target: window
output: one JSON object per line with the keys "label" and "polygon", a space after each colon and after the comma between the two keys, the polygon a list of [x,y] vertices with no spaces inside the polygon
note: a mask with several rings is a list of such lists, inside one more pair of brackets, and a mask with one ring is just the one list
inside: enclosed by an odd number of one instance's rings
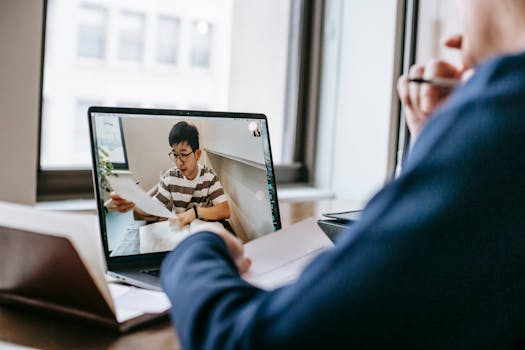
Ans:
{"label": "window", "polygon": [[123,136],[121,119],[101,117],[96,124],[96,131],[98,147],[102,151],[107,155],[107,160],[111,162],[116,169],[129,169],[126,152],[125,144]]}
{"label": "window", "polygon": [[143,60],[144,50],[144,38],[145,20],[144,15],[126,11],[120,13],[119,26],[119,33],[118,56],[120,60],[139,62]]}
{"label": "window", "polygon": [[459,51],[445,48],[442,41],[445,37],[459,33],[461,29],[456,9],[456,0],[442,0],[434,2],[425,2],[421,1],[419,6],[417,47],[416,54],[416,62],[424,63],[433,58],[440,57],[456,65],[461,63]]}
{"label": "window", "polygon": [[[445,0],[434,2],[426,2],[415,0],[410,0],[406,3],[410,11],[411,18],[407,18],[407,34],[405,38],[405,56],[403,70],[404,74],[408,73],[409,67],[415,63],[419,63],[423,64],[434,58],[438,57],[458,66],[462,63],[459,51],[455,50],[446,49],[442,44],[443,39],[451,35],[462,32],[457,14],[455,0]],[[401,171],[402,162],[407,159],[411,142],[410,135],[404,121],[404,115],[401,115],[400,125],[398,137],[397,162],[397,174]]]}
{"label": "window", "polygon": [[74,141],[71,143],[72,147],[69,154],[77,156],[75,158],[68,161],[71,163],[76,163],[77,159],[80,161],[79,166],[83,165],[83,161],[86,157],[90,157],[89,149],[90,145],[89,134],[89,128],[87,116],[87,111],[90,106],[98,106],[102,104],[100,100],[78,99],[76,102],[76,111],[73,120],[74,125],[72,134]]}
{"label": "window", "polygon": [[[330,153],[316,157],[317,117],[319,110],[318,101],[321,94],[321,50],[331,32],[328,26],[323,27],[324,4],[336,2],[343,6],[346,0],[264,0],[205,0],[187,2],[183,5],[162,0],[156,0],[127,2],[118,0],[53,0],[53,11],[47,6],[46,42],[44,46],[53,48],[53,52],[46,52],[43,61],[43,99],[48,105],[42,115],[42,139],[39,181],[46,177],[47,171],[55,169],[68,170],[82,168],[86,170],[86,184],[91,183],[87,170],[92,166],[88,146],[85,152],[76,149],[69,136],[82,129],[69,120],[76,114],[78,95],[84,100],[110,106],[122,103],[145,107],[166,106],[180,108],[263,113],[268,117],[272,151],[278,182],[313,182],[318,159],[332,159]],[[107,59],[95,63],[87,61],[71,62],[72,43],[59,36],[87,23],[91,23],[91,28],[105,28],[96,32],[104,52],[98,55]],[[71,15],[72,8],[92,9],[89,22]],[[46,147],[46,140],[60,140],[61,149]],[[60,127],[51,127],[55,123],[61,123]],[[166,69],[171,65],[178,69]]]}
{"label": "window", "polygon": [[[46,34],[45,48],[54,48],[45,52],[42,95],[50,106],[42,115],[41,169],[91,168],[91,157],[81,155],[89,154],[89,146],[84,152],[76,152],[69,136],[80,130],[71,120],[76,113],[77,98],[96,102],[103,105],[118,105],[123,101],[130,105],[146,107],[165,106],[190,109],[196,107],[209,110],[229,110],[235,112],[260,112],[268,116],[274,162],[285,165],[295,162],[295,139],[299,98],[300,53],[304,11],[311,6],[301,0],[270,0],[266,1],[238,0],[203,0],[198,3],[190,2],[183,7],[161,0],[142,1],[130,3],[117,0],[54,0],[47,3]],[[78,44],[78,50],[91,57],[106,58],[100,62],[77,61],[70,51]],[[66,34],[79,27],[78,43],[69,41]],[[62,145],[59,149],[45,146],[47,139]],[[165,65],[177,65],[177,70],[166,70]],[[80,15],[73,16],[73,9]],[[71,155],[63,155],[70,150]]]}
{"label": "window", "polygon": [[79,8],[78,28],[77,51],[79,57],[103,59],[105,57],[106,49],[106,24],[107,18],[106,11],[104,8],[92,5],[82,4]]}
{"label": "window", "polygon": [[327,189],[338,198],[350,200],[363,205],[393,174],[392,161],[395,157],[399,120],[399,102],[395,88],[397,79],[401,71],[402,57],[402,46],[406,1],[396,0],[326,0],[322,67],[319,116],[318,125],[318,156],[316,162],[316,179],[321,187]]}
{"label": "window", "polygon": [[[48,169],[62,169],[67,168],[74,169],[85,168],[86,159],[90,159],[89,136],[87,118],[87,107],[101,104],[99,100],[80,99],[76,99],[69,104],[61,104],[49,99],[44,99],[43,117],[54,115],[55,118],[50,117],[46,118],[46,123],[42,126],[41,155],[40,163],[45,165]],[[60,135],[60,137],[51,137],[51,135]]]}
{"label": "window", "polygon": [[177,64],[179,52],[179,44],[181,32],[181,24],[179,19],[163,16],[158,17],[157,44],[157,57],[156,55],[157,62],[167,64]]}
{"label": "window", "polygon": [[190,61],[192,66],[196,67],[207,68],[209,67],[211,58],[212,50],[212,45],[213,27],[208,21],[200,20],[193,22],[191,30],[191,56]]}

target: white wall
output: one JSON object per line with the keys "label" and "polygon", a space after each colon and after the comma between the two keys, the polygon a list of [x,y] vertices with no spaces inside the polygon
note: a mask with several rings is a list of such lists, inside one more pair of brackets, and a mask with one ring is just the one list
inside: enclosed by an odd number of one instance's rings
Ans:
{"label": "white wall", "polygon": [[29,204],[36,202],[36,184],[37,162],[40,82],[40,67],[43,0],[1,0],[0,6],[0,147],[1,180],[0,185],[0,200]]}
{"label": "white wall", "polygon": [[207,158],[211,166],[217,174],[225,191],[228,195],[232,213],[230,221],[234,230],[243,241],[247,241],[256,238],[260,235],[273,231],[272,213],[270,208],[264,154],[263,137],[255,137],[248,127],[253,120],[232,120],[228,121],[211,119],[204,122],[201,131],[203,146],[206,150]]}
{"label": "white wall", "polygon": [[247,126],[254,120],[247,120],[242,122],[238,120],[227,121],[210,119],[205,122],[202,127],[201,132],[203,143],[200,147],[216,152],[254,162],[264,166],[265,164],[262,137],[254,137]]}
{"label": "white wall", "polygon": [[388,147],[393,78],[397,0],[333,0],[327,2],[325,31],[322,91],[317,161],[318,186],[331,189],[337,198],[348,199],[358,202],[364,202],[378,189],[384,184],[387,172]]}
{"label": "white wall", "polygon": [[212,167],[220,179],[222,185],[229,198],[230,207],[232,212],[230,220],[232,226],[237,235],[244,241],[248,241],[273,231],[272,213],[269,204],[269,197],[267,185],[266,171],[242,162],[208,153],[208,158]]}
{"label": "white wall", "polygon": [[166,119],[157,119],[153,120],[145,118],[140,119],[132,118],[122,118],[123,132],[128,160],[130,170],[134,179],[139,182],[141,187],[146,191],[158,184],[160,175],[174,165],[168,156],[170,149],[168,140],[168,136],[172,126],[180,120]]}
{"label": "white wall", "polygon": [[[169,133],[172,127],[179,121],[188,121],[188,119],[183,117],[170,117],[166,118],[151,119],[147,118],[123,118],[122,121],[124,137],[126,145],[126,151],[130,170],[134,179],[140,182],[140,186],[145,190],[149,190],[154,186],[158,184],[160,176],[175,165],[168,155],[171,149],[168,140]],[[200,131],[203,127],[202,122],[191,120],[192,124],[196,125]],[[202,143],[203,138],[199,137]],[[205,162],[204,158],[201,162]]]}

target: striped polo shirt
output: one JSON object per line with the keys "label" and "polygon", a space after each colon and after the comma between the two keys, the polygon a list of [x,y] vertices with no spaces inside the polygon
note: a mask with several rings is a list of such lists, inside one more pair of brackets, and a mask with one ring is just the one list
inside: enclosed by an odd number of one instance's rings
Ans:
{"label": "striped polo shirt", "polygon": [[187,210],[194,206],[207,207],[226,201],[227,197],[216,174],[209,168],[198,163],[198,172],[196,177],[192,180],[188,180],[176,166],[167,171],[161,178],[156,192],[152,196],[166,206],[170,211],[174,211],[178,214]]}

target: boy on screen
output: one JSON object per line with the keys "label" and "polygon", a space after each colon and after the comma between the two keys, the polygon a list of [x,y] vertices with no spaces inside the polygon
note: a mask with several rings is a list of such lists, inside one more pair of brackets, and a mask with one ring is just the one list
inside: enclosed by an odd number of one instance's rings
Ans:
{"label": "boy on screen", "polygon": [[[176,164],[164,174],[153,192],[152,197],[165,205],[168,210],[173,211],[177,214],[176,219],[169,219],[172,223],[176,221],[182,226],[191,223],[195,218],[214,221],[224,220],[230,218],[230,209],[226,195],[216,174],[208,167],[199,163],[202,153],[199,144],[199,132],[196,126],[183,121],[174,125],[169,134],[169,143],[172,149],[169,153],[169,157]],[[114,205],[119,212],[127,212],[133,209],[135,219],[140,220],[157,221],[161,218],[151,216],[141,211],[134,203],[121,198],[118,194],[112,193],[111,197]]]}

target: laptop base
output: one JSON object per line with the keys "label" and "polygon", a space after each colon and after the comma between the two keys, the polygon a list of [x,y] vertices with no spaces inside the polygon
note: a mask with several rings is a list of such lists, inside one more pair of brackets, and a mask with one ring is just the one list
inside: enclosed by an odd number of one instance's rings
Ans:
{"label": "laptop base", "polygon": [[321,219],[316,222],[320,227],[330,239],[333,242],[339,238],[343,232],[347,230],[353,223],[352,221],[345,221],[326,219]]}
{"label": "laptop base", "polygon": [[127,284],[150,290],[162,291],[161,283],[160,282],[160,278],[148,272],[153,269],[149,269],[143,272],[138,270],[124,270],[108,271],[108,275],[117,279]]}

